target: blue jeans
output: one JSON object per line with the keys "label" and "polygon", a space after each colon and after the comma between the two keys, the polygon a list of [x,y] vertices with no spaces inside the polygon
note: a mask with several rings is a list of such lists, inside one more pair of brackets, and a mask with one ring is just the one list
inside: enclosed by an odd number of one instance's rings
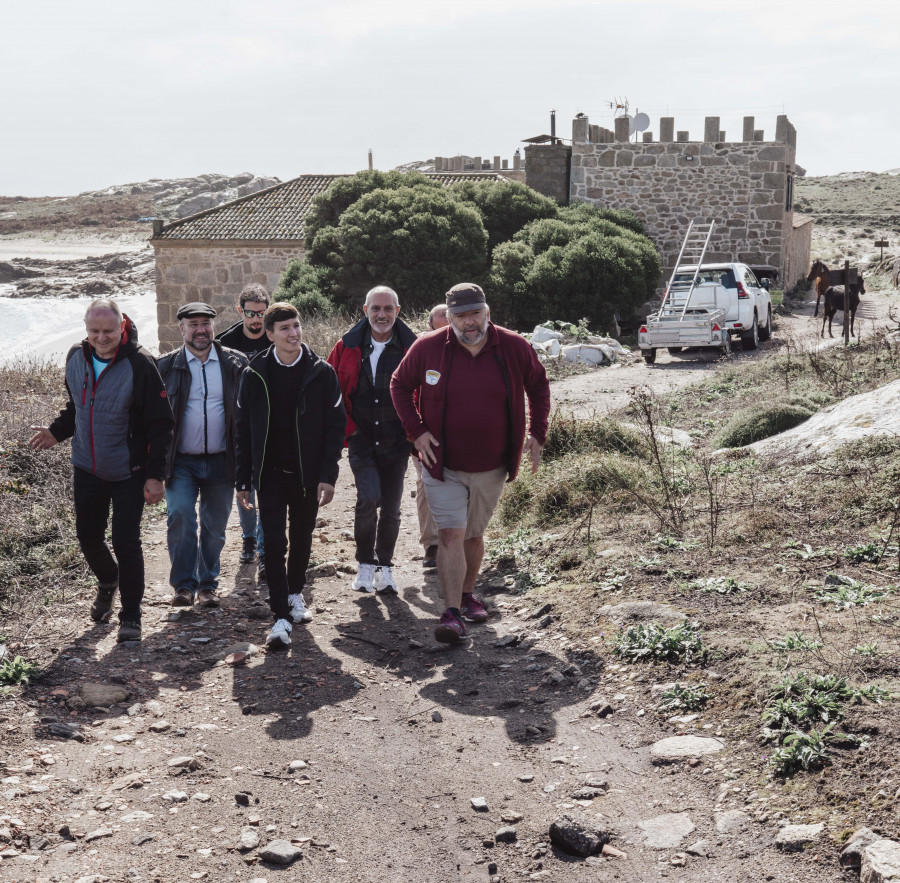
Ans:
{"label": "blue jeans", "polygon": [[[259,518],[257,508],[251,510],[247,510],[240,506],[238,506],[239,521],[241,526],[242,538],[246,539],[255,537],[257,541],[257,552],[259,560],[264,560],[264,535],[261,518]],[[256,501],[255,489],[251,488],[249,499],[249,503],[255,507]]]}
{"label": "blue jeans", "polygon": [[348,440],[349,463],[356,483],[357,497],[355,508],[354,535],[356,546],[356,560],[361,563],[385,566],[393,566],[392,558],[400,528],[400,510],[406,470],[409,462],[408,447],[399,453],[391,452],[387,455],[378,455],[357,433]]}
{"label": "blue jeans", "polygon": [[[226,475],[226,454],[208,455],[176,454],[171,476],[166,483],[166,497],[168,513],[168,545],[171,565],[170,583],[175,589],[186,588],[193,592],[217,587],[220,568],[220,554],[225,542],[225,530],[230,513],[234,494],[233,483]],[[200,516],[199,535],[196,509],[198,496],[200,500]]]}

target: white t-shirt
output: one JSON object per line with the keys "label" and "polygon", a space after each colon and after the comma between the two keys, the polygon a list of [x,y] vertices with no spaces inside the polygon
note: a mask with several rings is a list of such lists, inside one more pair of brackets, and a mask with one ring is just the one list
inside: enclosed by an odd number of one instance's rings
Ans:
{"label": "white t-shirt", "polygon": [[376,375],[377,365],[380,356],[390,341],[390,339],[383,342],[376,341],[373,337],[372,341],[373,349],[370,358],[370,363],[373,381]]}

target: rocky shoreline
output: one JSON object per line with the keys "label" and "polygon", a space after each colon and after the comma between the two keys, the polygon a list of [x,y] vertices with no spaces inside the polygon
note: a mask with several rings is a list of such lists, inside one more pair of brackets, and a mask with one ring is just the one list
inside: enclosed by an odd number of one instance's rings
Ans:
{"label": "rocky shoreline", "polygon": [[0,262],[0,283],[14,286],[5,296],[17,298],[39,297],[45,298],[110,297],[142,293],[153,286],[155,261],[151,251],[141,252],[123,252],[107,255],[65,260],[50,260],[34,258],[23,258]]}

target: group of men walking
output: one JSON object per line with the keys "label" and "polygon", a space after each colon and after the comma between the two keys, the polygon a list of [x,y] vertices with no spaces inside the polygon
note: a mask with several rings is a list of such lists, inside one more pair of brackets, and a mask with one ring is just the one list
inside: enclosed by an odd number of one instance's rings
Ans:
{"label": "group of men walking", "polygon": [[[240,295],[239,321],[215,337],[216,310],[204,303],[187,303],[176,312],[184,346],[155,360],[137,341],[137,330],[113,300],[94,300],[85,314],[86,338],[66,356],[67,404],[48,427],[33,427],[32,447],[43,450],[71,437],[77,537],[98,585],[90,616],[96,622],[110,621],[117,588],[121,598],[118,641],[140,640],[144,568],[139,528],[144,504],[167,500],[172,605],[217,607],[220,557],[236,491],[242,535],[241,562],[257,561],[258,578],[267,581],[274,624],[265,642],[271,650],[289,646],[293,626],[313,619],[303,597],[318,509],[332,500],[344,445],[356,485],[354,523],[357,569],[351,588],[359,592],[397,593],[393,569],[405,475],[411,454],[417,469],[417,503],[424,567],[437,567],[445,608],[434,634],[439,642],[456,643],[466,638],[466,622],[486,622],[489,613],[473,592],[484,552],[483,535],[506,482],[514,479],[524,451],[536,471],[546,434],[550,400],[547,377],[531,346],[521,336],[493,324],[482,288],[465,282],[452,288],[429,316],[429,330],[419,337],[401,320],[398,295],[383,285],[366,294],[363,318],[345,333],[324,361],[303,342],[299,312],[289,303],[273,303],[263,285],[249,284]],[[111,511],[112,553],[104,539]]]}

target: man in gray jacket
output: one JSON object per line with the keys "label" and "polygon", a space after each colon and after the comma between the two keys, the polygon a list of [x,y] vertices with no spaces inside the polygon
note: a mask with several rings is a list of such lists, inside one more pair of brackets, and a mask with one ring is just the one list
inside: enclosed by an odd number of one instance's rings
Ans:
{"label": "man in gray jacket", "polygon": [[[168,514],[168,546],[171,566],[170,582],[174,590],[173,606],[192,606],[195,600],[204,607],[219,606],[217,591],[221,552],[225,541],[225,530],[232,506],[235,471],[235,434],[237,399],[242,373],[249,362],[244,354],[223,346],[214,339],[213,321],[217,312],[207,304],[196,302],[183,305],[176,313],[185,346],[160,358],[158,364],[175,417],[174,440],[167,463],[166,495]],[[198,537],[197,503],[198,496],[200,520]]]}
{"label": "man in gray jacket", "polygon": [[[85,314],[86,339],[72,348],[66,358],[65,379],[69,400],[51,426],[35,426],[30,445],[40,451],[72,437],[76,533],[83,553],[99,584],[89,615],[97,623],[109,621],[115,593],[119,588],[121,600],[117,641],[141,640],[141,603],[144,591],[144,565],[140,533],[143,504],[161,501],[167,456],[172,439],[173,415],[153,356],[137,344],[137,331],[130,319],[122,314],[115,301],[103,299],[92,301]],[[112,506],[111,532],[114,559],[105,538]]]}

